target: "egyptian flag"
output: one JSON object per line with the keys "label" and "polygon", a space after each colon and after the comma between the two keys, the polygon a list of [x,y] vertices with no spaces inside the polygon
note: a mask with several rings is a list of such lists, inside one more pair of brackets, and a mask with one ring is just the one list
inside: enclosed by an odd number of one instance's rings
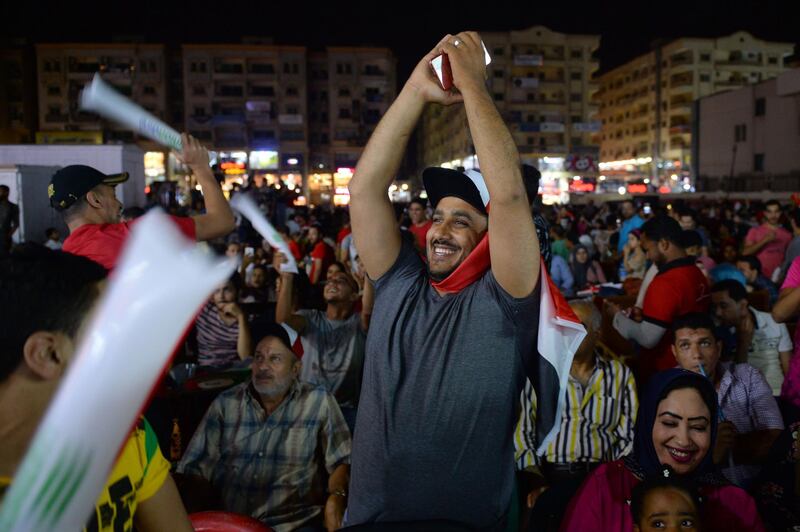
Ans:
{"label": "egyptian flag", "polygon": [[289,344],[290,348],[297,357],[302,360],[304,354],[304,350],[302,344],[300,335],[295,331],[292,327],[285,323],[280,323],[281,327],[285,330],[288,336],[289,340]]}
{"label": "egyptian flag", "polygon": [[[566,389],[573,357],[586,335],[585,329],[549,276],[543,259],[540,268],[540,279],[541,293],[538,329],[537,356],[533,357],[526,372],[537,396],[536,432],[539,456],[544,454],[547,446],[558,434],[566,398]],[[486,215],[489,211],[489,193],[481,174],[473,170],[460,171],[441,168],[428,168],[423,173],[423,180],[427,194],[434,209],[442,197],[453,196],[462,199]],[[432,286],[443,292],[456,293],[481,278],[491,266],[488,231],[469,256],[444,280],[437,282],[431,281]],[[527,191],[538,189],[538,183],[529,182],[534,175],[522,169]]]}

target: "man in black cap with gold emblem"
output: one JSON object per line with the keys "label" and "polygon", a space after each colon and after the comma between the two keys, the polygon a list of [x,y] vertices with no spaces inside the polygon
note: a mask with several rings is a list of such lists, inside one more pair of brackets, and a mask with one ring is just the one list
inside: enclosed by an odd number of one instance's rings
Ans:
{"label": "man in black cap with gold emblem", "polygon": [[[479,34],[468,32],[445,37],[419,64],[371,137],[350,183],[352,224],[355,242],[370,277],[375,280],[376,300],[367,346],[363,382],[353,449],[350,491],[345,525],[357,530],[457,530],[465,529],[504,530],[511,504],[514,474],[512,438],[519,410],[520,392],[536,351],[539,305],[540,252],[516,145],[486,89],[484,51]],[[402,239],[386,192],[398,170],[408,140],[427,104],[454,104],[463,103],[481,171],[428,168],[422,176],[434,213],[426,241],[427,264]],[[443,91],[431,69],[430,61],[442,52],[448,56],[456,91]]]}
{"label": "man in black cap with gold emblem", "polygon": [[[114,186],[129,179],[127,173],[107,175],[91,167],[83,165],[70,165],[59,170],[52,177],[48,189],[51,206],[62,214],[70,232],[63,245],[63,251],[89,258],[109,269],[114,268],[130,230],[129,222],[119,222],[122,205],[116,197]],[[184,149],[180,156],[185,164],[189,166],[203,189],[206,208],[206,214],[191,217],[171,217],[181,232],[190,239],[199,241],[210,240],[227,234],[234,229],[234,216],[224,196],[210,169],[208,152],[195,138],[183,134],[182,139]]]}

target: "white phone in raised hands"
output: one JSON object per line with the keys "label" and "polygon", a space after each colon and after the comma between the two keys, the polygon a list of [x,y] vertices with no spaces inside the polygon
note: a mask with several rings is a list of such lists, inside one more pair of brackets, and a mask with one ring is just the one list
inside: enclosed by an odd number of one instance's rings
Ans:
{"label": "white phone in raised hands", "polygon": [[[432,59],[430,63],[433,70],[443,90],[449,90],[453,87],[452,72],[447,54],[440,54]],[[481,41],[485,55],[485,65],[488,66],[491,62],[491,57],[483,41]]]}

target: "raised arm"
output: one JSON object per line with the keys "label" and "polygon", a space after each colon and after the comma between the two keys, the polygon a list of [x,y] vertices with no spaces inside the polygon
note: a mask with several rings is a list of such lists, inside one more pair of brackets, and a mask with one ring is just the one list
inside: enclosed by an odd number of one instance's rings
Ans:
{"label": "raised arm", "polygon": [[372,279],[377,279],[387,272],[397,259],[401,245],[401,239],[393,209],[388,197],[388,188],[398,171],[410,137],[420,118],[427,102],[450,104],[461,100],[460,96],[443,91],[436,80],[429,63],[438,53],[439,45],[419,62],[397,98],[381,120],[371,137],[359,161],[349,186],[351,223],[354,239],[367,272]]}
{"label": "raised arm", "polygon": [[[441,50],[448,54],[453,74],[453,82],[463,96],[470,131],[490,197],[489,221],[488,225],[492,271],[499,284],[511,295],[518,298],[530,295],[536,286],[539,274],[539,245],[521,173],[520,159],[515,142],[498,111],[486,87],[484,51],[479,34],[473,32],[463,32],[442,42]],[[454,45],[457,39],[460,46]]]}
{"label": "raised arm", "polygon": [[183,152],[178,156],[191,169],[202,189],[206,210],[205,214],[194,216],[196,240],[201,241],[211,240],[229,234],[235,227],[235,221],[234,216],[226,199],[209,166],[209,158],[208,151],[202,146],[198,140],[186,133],[182,134]]}
{"label": "raised arm", "polygon": [[778,300],[773,307],[771,314],[774,320],[779,323],[784,323],[790,320],[797,312],[800,307],[800,288],[787,287],[781,290]]}
{"label": "raised arm", "polygon": [[294,314],[293,301],[293,294],[294,274],[287,272],[281,272],[280,265],[287,260],[285,256],[276,250],[274,254],[273,265],[276,271],[280,272],[280,287],[277,298],[275,322],[280,323],[286,323],[301,335],[305,329],[306,321],[304,316]]}

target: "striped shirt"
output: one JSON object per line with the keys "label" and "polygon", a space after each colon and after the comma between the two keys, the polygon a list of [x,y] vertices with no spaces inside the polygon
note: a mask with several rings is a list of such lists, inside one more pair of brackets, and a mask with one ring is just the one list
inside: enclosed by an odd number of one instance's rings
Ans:
{"label": "striped shirt", "polygon": [[350,433],[335,399],[323,389],[295,382],[284,400],[270,416],[264,410],[251,383],[247,381],[220,394],[210,406],[177,468],[177,472],[204,477],[221,492],[224,510],[253,516],[279,532],[285,532],[302,526],[321,525],[326,498],[326,482],[323,477],[323,467],[329,475],[340,465],[349,463],[351,447]]}
{"label": "striped shirt", "polygon": [[[603,462],[616,460],[628,454],[632,448],[634,436],[634,428],[638,407],[636,387],[632,371],[620,361],[603,359],[595,350],[595,367],[585,387],[570,375],[568,381],[565,406],[562,413],[559,433],[546,449],[545,460],[550,463]],[[518,470],[530,470],[540,465],[542,459],[536,455],[535,428],[537,399],[532,387],[528,381],[521,395],[521,413],[514,436],[516,465]]]}
{"label": "striped shirt", "polygon": [[[739,435],[762,430],[784,430],[784,425],[780,410],[772,394],[772,390],[762,373],[749,363],[735,364],[729,362],[720,362],[717,371],[723,372],[717,392],[720,407],[724,418],[734,424]],[[738,465],[730,461],[722,472],[732,482],[740,486],[745,485],[761,471],[760,465]]]}
{"label": "striped shirt", "polygon": [[231,325],[226,324],[221,318],[214,302],[208,302],[203,308],[196,321],[198,352],[198,363],[203,366],[210,366],[221,367],[229,365],[240,360],[237,347],[239,332],[238,320]]}

